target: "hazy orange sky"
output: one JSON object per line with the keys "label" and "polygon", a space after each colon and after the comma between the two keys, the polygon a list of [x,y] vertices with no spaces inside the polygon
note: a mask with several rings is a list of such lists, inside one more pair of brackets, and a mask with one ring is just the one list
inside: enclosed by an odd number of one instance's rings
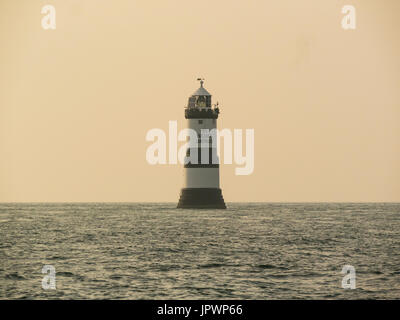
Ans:
{"label": "hazy orange sky", "polygon": [[[255,128],[255,172],[249,176],[235,176],[234,165],[221,165],[221,185],[225,201],[400,201],[400,0],[329,0],[211,1],[178,0],[153,1],[117,0],[0,0],[0,201],[177,201],[182,183],[182,165],[151,166],[146,162],[145,153],[150,143],[145,141],[146,132],[153,128],[168,129],[168,120],[179,120],[179,130],[184,127],[184,109],[188,96],[198,88],[197,77],[206,77],[205,86],[222,108],[218,128]],[[57,29],[44,31],[41,26],[41,7],[47,4],[54,5],[57,11]],[[343,5],[354,5],[357,10],[357,29],[345,31],[341,26]]]}

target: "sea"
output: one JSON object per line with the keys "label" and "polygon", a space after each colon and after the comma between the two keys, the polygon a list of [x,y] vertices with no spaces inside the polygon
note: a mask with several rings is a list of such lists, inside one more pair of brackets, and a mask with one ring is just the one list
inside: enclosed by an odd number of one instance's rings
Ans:
{"label": "sea", "polygon": [[0,299],[247,299],[275,300],[280,299],[400,299],[400,203],[227,203],[227,210],[198,210],[176,209],[176,203],[0,203]]}

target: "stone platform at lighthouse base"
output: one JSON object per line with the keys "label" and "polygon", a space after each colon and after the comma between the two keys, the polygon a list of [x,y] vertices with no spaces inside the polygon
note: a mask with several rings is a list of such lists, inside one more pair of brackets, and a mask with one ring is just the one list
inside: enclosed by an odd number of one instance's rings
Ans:
{"label": "stone platform at lighthouse base", "polygon": [[223,198],[221,188],[182,188],[181,193],[177,208],[190,209],[227,209]]}

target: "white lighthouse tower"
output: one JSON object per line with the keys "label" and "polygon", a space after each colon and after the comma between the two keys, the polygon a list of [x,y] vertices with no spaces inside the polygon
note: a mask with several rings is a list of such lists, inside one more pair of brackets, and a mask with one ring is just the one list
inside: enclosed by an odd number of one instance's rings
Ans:
{"label": "white lighthouse tower", "polygon": [[[212,137],[202,135],[202,129],[207,129],[210,131],[217,128],[217,121],[219,113],[218,105],[212,106],[211,101],[211,94],[203,87],[204,79],[198,79],[200,82],[200,88],[189,97],[188,105],[185,109],[185,117],[187,120],[187,127],[197,132],[198,142],[197,151],[198,157],[198,161],[190,161],[184,165],[184,186],[181,191],[178,208],[197,208],[224,209],[226,208],[219,182],[219,161],[217,156],[216,141],[213,146]],[[194,151],[192,148],[188,148],[187,155]]]}

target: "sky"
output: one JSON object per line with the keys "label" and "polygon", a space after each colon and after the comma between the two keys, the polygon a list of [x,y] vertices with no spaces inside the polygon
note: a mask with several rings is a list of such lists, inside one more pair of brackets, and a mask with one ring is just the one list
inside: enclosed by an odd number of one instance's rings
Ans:
{"label": "sky", "polygon": [[[169,0],[161,1],[127,0],[0,0],[0,202],[142,202],[177,201],[183,182],[183,165],[150,165],[146,160],[146,150],[152,144],[145,139],[147,131],[154,128],[168,129],[168,121],[177,120],[179,130],[185,127],[184,110],[188,97],[198,88],[197,77],[205,77],[204,86],[220,104],[219,129],[255,129],[255,170],[250,176],[235,176],[236,165],[221,165],[221,186],[226,202],[400,202],[400,0],[276,0],[220,1]],[[56,30],[44,30],[41,25],[43,5],[52,4],[56,10]],[[343,5],[353,5],[356,9],[356,30],[344,30],[341,25]]]}

